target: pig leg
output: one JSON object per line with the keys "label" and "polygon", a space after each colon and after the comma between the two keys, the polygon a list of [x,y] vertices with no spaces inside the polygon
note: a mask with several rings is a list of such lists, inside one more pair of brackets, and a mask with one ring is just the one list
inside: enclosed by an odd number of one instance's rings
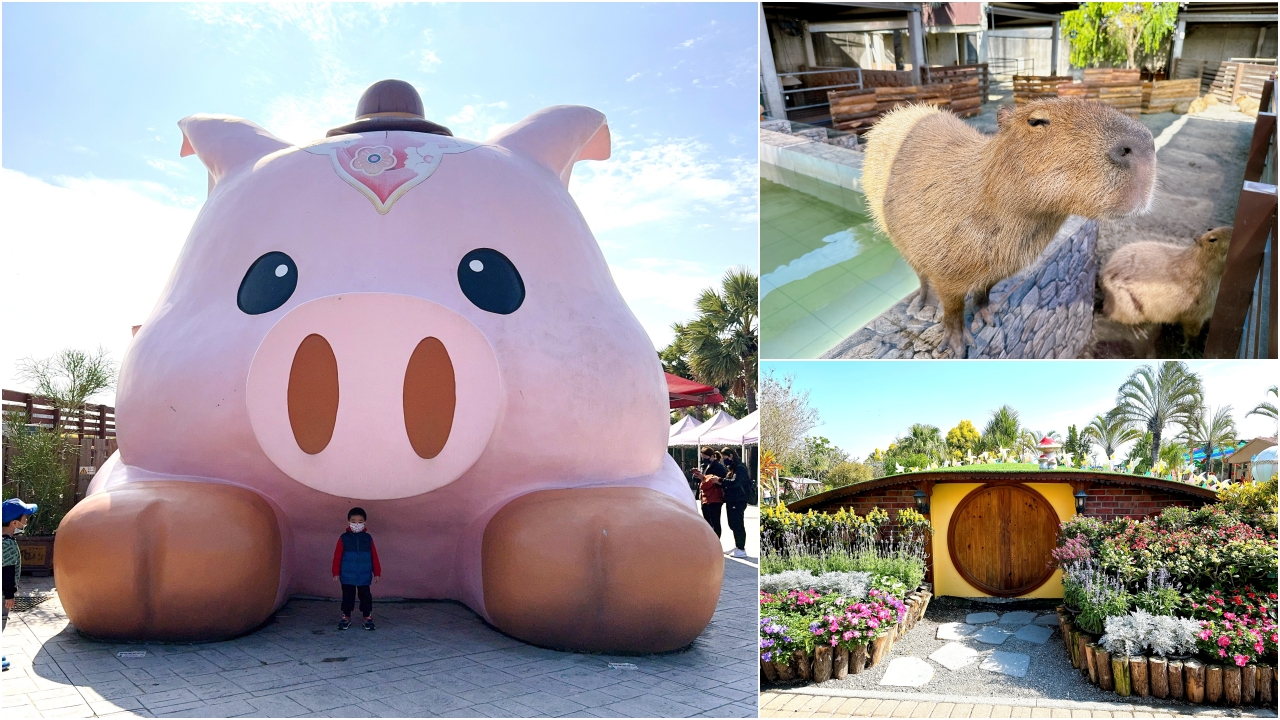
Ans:
{"label": "pig leg", "polygon": [[282,539],[275,511],[260,495],[238,486],[201,482],[161,480],[125,482],[86,497],[64,517],[57,532],[54,559],[59,595],[71,624],[88,636],[119,641],[207,641],[228,639],[249,632],[263,623],[274,612],[281,573]]}
{"label": "pig leg", "polygon": [[693,642],[710,621],[718,602],[725,561],[719,543],[707,524],[691,507],[655,490],[635,487],[601,487],[538,491],[514,499],[495,514],[484,530],[482,545],[483,596],[486,613],[493,624],[506,633],[540,646],[583,651],[654,652],[675,650]]}
{"label": "pig leg", "polygon": [[964,321],[964,295],[941,295],[944,314],[943,319],[943,334],[938,348],[946,350],[950,349],[953,358],[964,359],[967,345],[973,344],[972,334]]}

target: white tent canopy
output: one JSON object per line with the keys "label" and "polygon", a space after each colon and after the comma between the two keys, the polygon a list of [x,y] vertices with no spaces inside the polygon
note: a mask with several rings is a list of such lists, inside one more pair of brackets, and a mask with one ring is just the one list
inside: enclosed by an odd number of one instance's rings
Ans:
{"label": "white tent canopy", "polygon": [[669,433],[669,438],[673,437],[683,432],[696,427],[700,422],[691,415],[685,415],[679,420],[671,425]]}
{"label": "white tent canopy", "polygon": [[759,443],[759,412],[758,410],[733,423],[706,433],[699,438],[699,442],[703,445],[734,445],[745,446]]}
{"label": "white tent canopy", "polygon": [[713,417],[694,428],[686,430],[670,437],[668,446],[696,446],[702,444],[701,439],[703,435],[720,428],[733,424],[737,419],[720,409]]}

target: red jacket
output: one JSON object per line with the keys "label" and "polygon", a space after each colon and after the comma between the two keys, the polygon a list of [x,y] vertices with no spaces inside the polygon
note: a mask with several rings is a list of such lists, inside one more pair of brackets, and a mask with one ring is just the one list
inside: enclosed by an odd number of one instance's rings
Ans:
{"label": "red jacket", "polygon": [[[344,548],[341,538],[338,539],[332,565],[332,575],[336,576],[340,575],[342,557]],[[373,543],[372,538],[370,538],[370,546],[372,558],[373,575],[380,578],[381,572],[380,564],[376,547]]]}

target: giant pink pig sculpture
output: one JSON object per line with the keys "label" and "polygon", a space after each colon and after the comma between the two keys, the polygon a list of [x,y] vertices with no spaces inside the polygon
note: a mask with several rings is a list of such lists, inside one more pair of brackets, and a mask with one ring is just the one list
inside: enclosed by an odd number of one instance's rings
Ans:
{"label": "giant pink pig sculpture", "polygon": [[119,451],[96,473],[86,498],[65,517],[56,536],[55,569],[61,598],[72,625],[94,637],[135,640],[207,640],[233,637],[258,627],[293,594],[337,596],[329,564],[348,509],[356,501],[367,509],[384,570],[379,595],[460,600],[504,632],[540,645],[583,650],[664,651],[687,645],[707,626],[717,603],[724,567],[718,541],[694,509],[687,482],[667,454],[667,394],[657,355],[611,279],[605,260],[566,188],[576,161],[608,159],[611,139],[603,115],[587,107],[559,106],[539,111],[485,144],[459,139],[422,118],[421,100],[407,82],[381,81],[364,93],[357,121],[308,146],[294,147],[244,119],[199,114],[182,120],[183,155],[194,153],[209,171],[210,193],[159,301],[123,359],[117,394]]}

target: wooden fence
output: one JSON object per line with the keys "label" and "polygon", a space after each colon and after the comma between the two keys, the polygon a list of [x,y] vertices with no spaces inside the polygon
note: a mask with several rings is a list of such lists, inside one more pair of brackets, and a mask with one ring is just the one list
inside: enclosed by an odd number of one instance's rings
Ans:
{"label": "wooden fence", "polygon": [[27,393],[4,389],[2,393],[2,408],[5,413],[15,410],[25,413],[27,423],[47,428],[59,428],[64,435],[75,435],[80,438],[93,437],[102,439],[115,437],[115,411],[113,407],[102,405],[87,405],[76,412],[64,414],[45,398]]}
{"label": "wooden fence", "polygon": [[1205,358],[1277,358],[1276,309],[1277,264],[1275,254],[1277,208],[1275,156],[1276,148],[1276,103],[1273,72],[1260,89],[1260,110],[1256,122],[1233,226],[1234,230],[1206,343]]}
{"label": "wooden fence", "polygon": [[1235,104],[1240,97],[1246,96],[1258,99],[1262,98],[1263,84],[1277,72],[1277,66],[1231,60],[1222,63],[1209,89],[1222,103]]}
{"label": "wooden fence", "polygon": [[[917,97],[922,88],[937,86],[953,86],[946,90],[947,103],[940,103],[963,118],[978,114],[981,104],[986,102],[989,86],[989,76],[987,63],[973,65],[921,67],[923,86],[912,85],[911,71],[862,69],[861,74],[861,86],[858,85],[859,72],[833,69],[829,72],[821,72],[824,68],[807,68],[812,73],[799,76],[805,89],[827,90],[827,108],[818,107],[821,102],[814,97],[803,96],[806,108],[813,108],[815,114],[802,120],[799,116],[792,119],[819,124],[828,120],[838,129],[851,129],[837,127],[855,120],[866,120],[853,125],[854,132],[865,132],[887,108],[883,108],[871,119],[866,121],[867,116],[851,117],[848,108],[842,110],[828,105],[834,99],[850,99],[868,95],[873,91],[880,91],[881,103],[902,104],[895,101],[940,100],[942,90],[926,90],[924,96]],[[872,109],[859,109],[851,114],[867,113]]]}
{"label": "wooden fence", "polygon": [[1119,111],[1136,119],[1141,111],[1143,100],[1143,86],[1139,70],[1130,70],[1111,68],[1085,69],[1083,82],[1073,82],[1072,78],[1064,76],[1013,76],[1014,104],[1023,104],[1040,98],[1069,97],[1092,100],[1110,105]]}

